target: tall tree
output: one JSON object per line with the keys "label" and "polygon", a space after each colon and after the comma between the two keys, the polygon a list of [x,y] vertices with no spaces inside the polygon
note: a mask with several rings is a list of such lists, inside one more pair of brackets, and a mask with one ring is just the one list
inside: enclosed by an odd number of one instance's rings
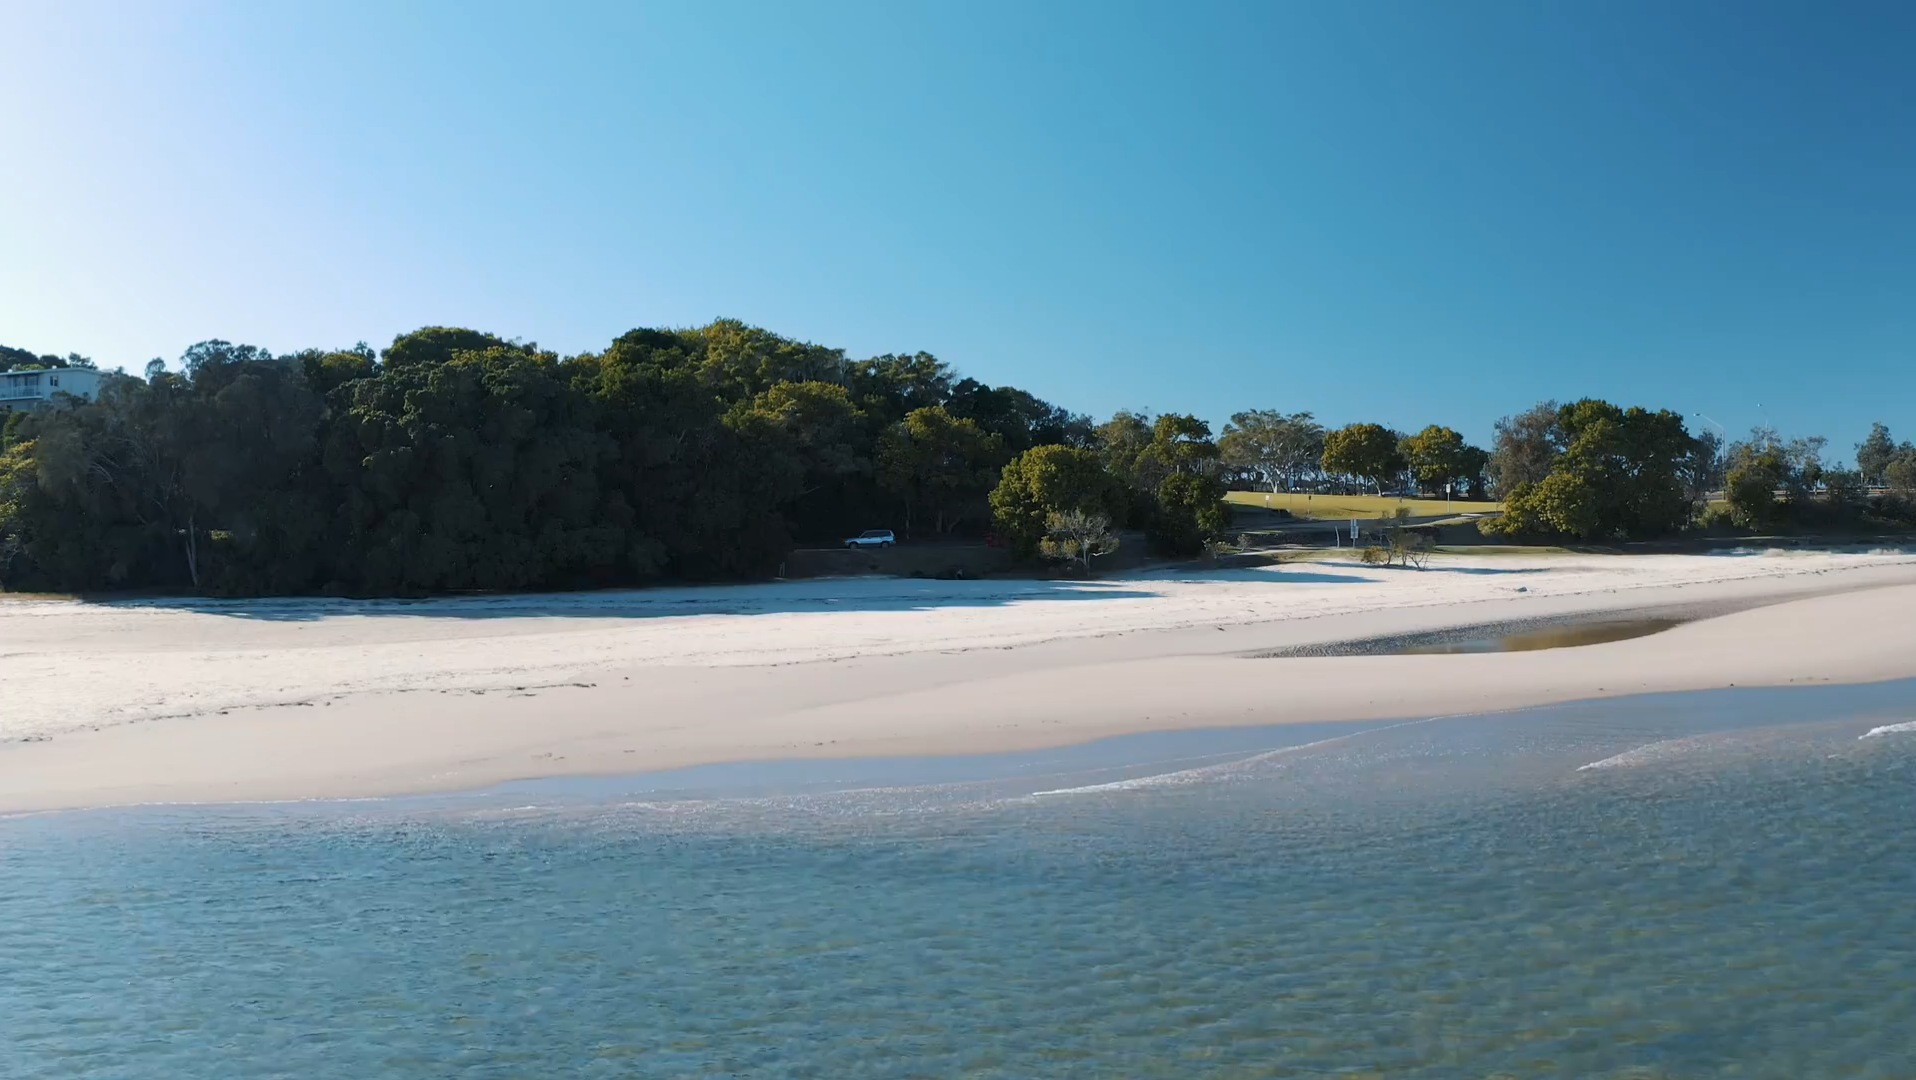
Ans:
{"label": "tall tree", "polygon": [[212,547],[210,591],[228,594],[295,591],[310,586],[321,560],[332,508],[319,457],[326,410],[324,399],[309,384],[303,363],[291,358],[274,358],[258,349],[215,341],[193,346],[183,358],[199,427],[185,465]]}
{"label": "tall tree", "polygon": [[[124,581],[167,585],[178,581],[211,591],[297,589],[309,581],[302,569],[316,550],[325,513],[307,488],[324,406],[306,386],[301,368],[254,347],[209,340],[187,350],[180,374],[161,370],[148,382],[117,375],[104,379],[98,399],[42,409],[25,428],[41,498],[16,499],[15,543],[66,582],[92,588]],[[272,568],[262,581],[235,584],[236,564],[248,561]]]}
{"label": "tall tree", "polygon": [[861,452],[858,443],[862,414],[843,387],[827,382],[779,382],[747,403],[734,406],[733,413],[750,412],[765,421],[780,443],[777,461],[767,461],[768,468],[787,464],[796,471],[795,496],[813,493],[848,476],[870,469],[872,464]]}
{"label": "tall tree", "polygon": [[1097,451],[1107,471],[1127,486],[1149,490],[1139,476],[1140,459],[1152,443],[1153,429],[1148,415],[1121,409],[1107,421],[1096,428]]}
{"label": "tall tree", "polygon": [[914,409],[944,404],[952,391],[953,375],[949,366],[927,352],[902,355],[887,354],[848,364],[846,386],[856,405],[882,429],[900,420]]}
{"label": "tall tree", "polygon": [[794,340],[734,319],[719,319],[685,336],[693,338],[702,362],[702,376],[708,384],[733,401],[759,394],[780,382],[829,382],[843,385],[851,379],[851,366],[842,350]]}
{"label": "tall tree", "polygon": [[1219,448],[1211,436],[1209,423],[1187,414],[1161,414],[1152,423],[1151,440],[1139,457],[1139,470],[1154,477],[1159,485],[1166,476],[1209,472],[1219,457]]}
{"label": "tall tree", "polygon": [[349,349],[337,350],[310,349],[291,355],[285,358],[299,365],[303,371],[307,384],[319,394],[326,395],[341,385],[356,379],[373,377],[379,371],[377,354],[363,341]]}
{"label": "tall tree", "polygon": [[916,519],[930,513],[936,533],[943,533],[956,526],[971,505],[985,495],[1002,446],[997,436],[981,430],[972,420],[955,417],[941,405],[914,410],[880,438],[877,459],[879,481],[902,501],[905,513],[905,532],[910,535]]}
{"label": "tall tree", "polygon": [[1098,516],[1114,522],[1122,521],[1127,501],[1120,481],[1111,475],[1095,452],[1051,443],[1033,448],[1013,458],[1002,470],[998,485],[991,492],[990,503],[997,527],[1018,554],[1026,557],[1036,553],[1047,535],[1053,515],[1075,513]]}
{"label": "tall tree", "polygon": [[997,436],[1007,454],[1015,454],[1036,445],[1072,443],[1083,420],[1016,387],[992,387],[971,379],[965,379],[954,385],[945,406],[956,417],[970,420],[982,430]]}
{"label": "tall tree", "polygon": [[590,401],[563,378],[555,356],[497,344],[479,351],[456,351],[446,361],[403,364],[382,378],[349,382],[344,422],[334,426],[325,453],[327,471],[345,492],[336,580],[351,592],[401,593],[455,589],[517,589],[587,582],[596,568],[617,566],[628,551],[632,514],[621,498],[608,500],[594,470],[613,452],[613,441],[594,428]]}
{"label": "tall tree", "polygon": [[1565,440],[1558,426],[1559,406],[1555,401],[1544,401],[1523,412],[1499,419],[1495,425],[1492,445],[1486,470],[1493,495],[1502,498],[1520,485],[1540,483],[1549,473]]}
{"label": "tall tree", "polygon": [[1916,500],[1916,444],[1904,441],[1883,471],[1885,484],[1895,496],[1905,501]]}
{"label": "tall tree", "polygon": [[1322,456],[1325,431],[1309,411],[1287,414],[1274,410],[1253,410],[1234,414],[1218,441],[1221,458],[1225,463],[1252,472],[1274,492],[1295,487],[1300,474],[1316,466]]}
{"label": "tall tree", "polygon": [[1400,450],[1415,481],[1423,492],[1434,493],[1455,489],[1459,495],[1465,486],[1476,489],[1488,458],[1482,449],[1467,444],[1461,434],[1448,427],[1430,425],[1416,434],[1403,438]]}
{"label": "tall tree", "polygon": [[1225,487],[1215,476],[1194,472],[1180,472],[1166,476],[1157,490],[1156,508],[1147,526],[1147,540],[1154,551],[1167,556],[1184,557],[1200,553],[1208,542],[1222,535],[1229,523],[1228,511],[1224,503]]}
{"label": "tall tree", "polygon": [[1880,422],[1874,422],[1868,437],[1856,447],[1855,462],[1867,483],[1879,485],[1884,483],[1885,471],[1896,457],[1897,448],[1886,425]]}
{"label": "tall tree", "polygon": [[1759,430],[1751,440],[1733,444],[1728,457],[1725,492],[1732,519],[1740,527],[1749,528],[1773,523],[1782,517],[1785,504],[1778,498],[1778,491],[1789,485],[1792,468],[1784,445],[1769,430]]}
{"label": "tall tree", "polygon": [[1786,516],[1805,518],[1812,514],[1811,506],[1825,471],[1821,456],[1828,440],[1818,435],[1785,441],[1773,427],[1762,425],[1753,428],[1749,438],[1730,445],[1726,453],[1726,488],[1734,517],[1745,526],[1776,521]]}
{"label": "tall tree", "polygon": [[1404,467],[1404,460],[1399,449],[1399,437],[1387,428],[1373,423],[1355,423],[1327,433],[1321,460],[1325,471],[1369,480],[1380,495],[1385,479],[1396,476]]}
{"label": "tall tree", "polygon": [[515,345],[489,333],[463,328],[432,326],[399,335],[383,353],[383,362],[390,369],[399,370],[418,365],[430,366],[450,362],[459,352],[477,352],[500,347],[517,348],[536,353],[536,345]]}
{"label": "tall tree", "polygon": [[1724,442],[1720,436],[1706,429],[1694,435],[1692,449],[1683,462],[1681,473],[1692,501],[1701,505],[1711,492],[1722,488],[1725,482]]}
{"label": "tall tree", "polygon": [[1543,481],[1519,484],[1505,496],[1505,514],[1486,523],[1486,531],[1512,533],[1553,533],[1581,539],[1623,539],[1649,537],[1677,531],[1689,522],[1694,510],[1681,470],[1694,445],[1679,416],[1667,410],[1653,412],[1637,407],[1625,409],[1593,398],[1560,407],[1555,425],[1565,444]]}

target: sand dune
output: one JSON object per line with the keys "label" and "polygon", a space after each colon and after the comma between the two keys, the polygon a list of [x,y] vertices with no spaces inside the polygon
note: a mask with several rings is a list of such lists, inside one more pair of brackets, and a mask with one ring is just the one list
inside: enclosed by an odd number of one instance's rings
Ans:
{"label": "sand dune", "polygon": [[[1062,744],[1119,732],[1201,725],[1396,716],[1502,708],[1607,694],[1811,680],[1865,681],[1916,675],[1916,555],[1880,553],[1717,556],[1510,556],[1440,560],[1428,571],[1383,570],[1338,562],[1212,574],[1152,574],[1095,582],[838,580],[711,588],[384,603],[329,601],[75,603],[15,601],[0,608],[0,810],[150,801],[354,795],[465,787],[516,776],[645,769],[758,757],[976,751]],[[1649,639],[1529,654],[1243,659],[1247,651],[1536,615],[1722,600],[1792,602],[1680,627]]]}

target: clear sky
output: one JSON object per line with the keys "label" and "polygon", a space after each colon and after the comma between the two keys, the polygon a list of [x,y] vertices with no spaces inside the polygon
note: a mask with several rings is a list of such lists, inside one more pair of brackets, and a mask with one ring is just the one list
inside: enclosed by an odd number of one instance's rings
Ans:
{"label": "clear sky", "polygon": [[1442,421],[1484,440],[1494,419],[1545,397],[1597,396],[1709,415],[1736,432],[1765,417],[1789,434],[1826,434],[1845,454],[1874,418],[1916,438],[1916,3],[1601,2],[913,3],[82,3],[0,1],[0,342],[129,367],[215,335],[279,350],[373,342],[424,324],[467,325],[576,353],[637,325],[694,325],[723,314],[864,355],[923,349],[990,383],[1011,382],[1081,412],[1192,410],[1218,423],[1240,408],[1311,409],[1331,424],[1370,419],[1407,429]]}

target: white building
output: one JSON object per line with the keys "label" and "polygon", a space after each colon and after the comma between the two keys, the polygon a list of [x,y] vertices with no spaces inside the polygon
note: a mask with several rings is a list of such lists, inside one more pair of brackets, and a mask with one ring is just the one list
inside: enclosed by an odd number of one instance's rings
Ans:
{"label": "white building", "polygon": [[84,368],[50,368],[34,370],[16,370],[0,372],[0,411],[35,408],[51,400],[55,394],[68,393],[90,400],[97,395],[102,373],[96,370]]}

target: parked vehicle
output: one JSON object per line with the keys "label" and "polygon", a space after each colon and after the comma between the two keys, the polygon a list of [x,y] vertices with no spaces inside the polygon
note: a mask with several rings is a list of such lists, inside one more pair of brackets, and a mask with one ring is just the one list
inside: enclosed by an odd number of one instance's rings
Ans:
{"label": "parked vehicle", "polygon": [[849,549],[876,547],[882,549],[891,547],[896,542],[893,530],[883,529],[866,530],[857,536],[845,540],[844,545]]}

